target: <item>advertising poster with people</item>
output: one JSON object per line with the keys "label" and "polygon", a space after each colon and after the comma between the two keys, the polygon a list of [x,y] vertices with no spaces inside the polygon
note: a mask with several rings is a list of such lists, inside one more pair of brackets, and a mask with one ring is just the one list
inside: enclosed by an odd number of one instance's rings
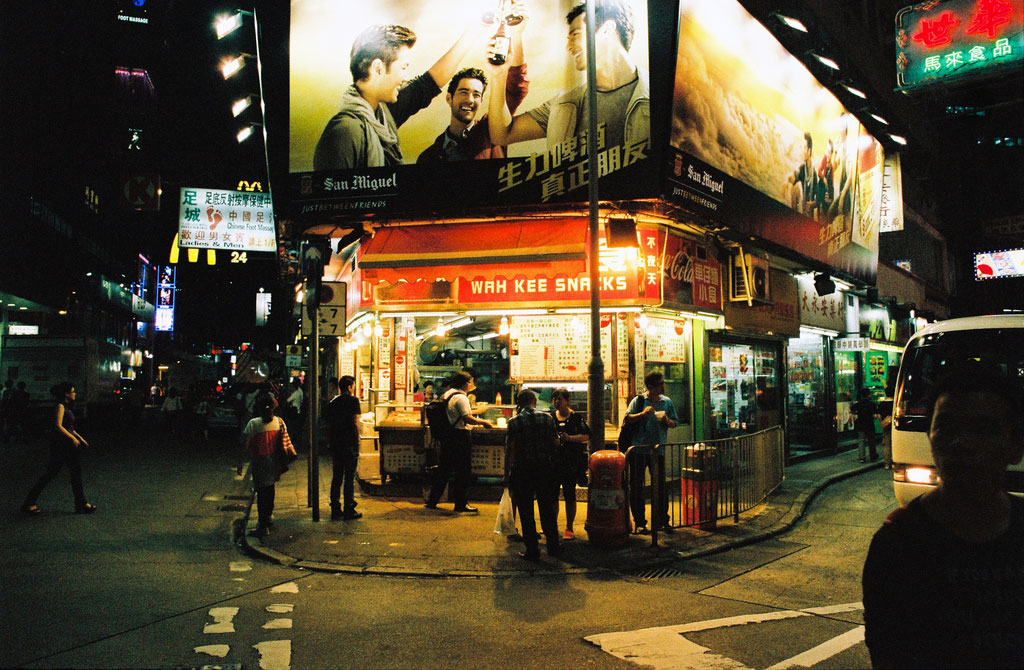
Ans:
{"label": "advertising poster with people", "polygon": [[667,194],[674,201],[743,232],[775,242],[869,281],[874,281],[877,264],[879,217],[884,157],[881,146],[825,87],[737,2],[718,0],[681,0],[673,105]]}
{"label": "advertising poster with people", "polygon": [[[587,201],[589,105],[587,101],[586,11],[576,0],[450,0],[442,4],[423,0],[291,0],[289,166],[297,216],[430,211],[455,213],[470,206],[521,205]],[[649,175],[650,120],[647,0],[596,0],[597,130],[596,144],[602,198],[652,197],[657,191]]]}

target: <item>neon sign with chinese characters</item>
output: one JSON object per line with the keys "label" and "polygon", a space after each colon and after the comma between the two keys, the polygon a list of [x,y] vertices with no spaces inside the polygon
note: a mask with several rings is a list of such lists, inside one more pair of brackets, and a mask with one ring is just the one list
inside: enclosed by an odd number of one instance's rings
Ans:
{"label": "neon sign with chinese characters", "polygon": [[1024,0],[933,0],[903,8],[896,14],[897,76],[899,88],[909,88],[976,74],[1011,65],[1019,65],[1024,59]]}

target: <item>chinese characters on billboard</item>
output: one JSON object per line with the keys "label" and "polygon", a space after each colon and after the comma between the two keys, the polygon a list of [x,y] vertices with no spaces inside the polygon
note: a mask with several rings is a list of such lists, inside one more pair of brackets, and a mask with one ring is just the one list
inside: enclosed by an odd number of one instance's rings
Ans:
{"label": "chinese characters on billboard", "polygon": [[[420,0],[309,2],[293,0],[291,11],[290,80],[290,165],[292,195],[299,215],[457,209],[469,206],[586,201],[589,106],[586,101],[585,9],[574,0],[539,1],[453,0],[442,4]],[[647,179],[650,127],[646,0],[599,0],[596,5],[597,138],[602,197],[619,198],[655,194],[651,179]]]}
{"label": "chinese characters on billboard", "polygon": [[901,9],[896,15],[897,79],[899,88],[909,88],[983,74],[1015,64],[1018,69],[1024,57],[1024,0],[945,0],[920,3]]}
{"label": "chinese characters on billboard", "polygon": [[179,205],[179,243],[180,247],[275,252],[277,248],[272,200],[270,194],[182,187]]}
{"label": "chinese characters on billboard", "polygon": [[884,157],[881,146],[825,87],[738,3],[715,0],[681,0],[670,138],[668,197],[687,208],[745,233],[766,239],[870,281],[875,280]]}

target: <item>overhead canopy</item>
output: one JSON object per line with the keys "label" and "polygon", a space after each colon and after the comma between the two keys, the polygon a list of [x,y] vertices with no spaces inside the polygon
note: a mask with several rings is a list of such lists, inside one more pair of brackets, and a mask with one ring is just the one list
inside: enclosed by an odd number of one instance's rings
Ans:
{"label": "overhead canopy", "polygon": [[475,279],[479,278],[490,279],[500,276],[509,278],[524,274],[554,276],[560,274],[575,276],[586,272],[588,221],[584,218],[557,219],[515,222],[443,224],[439,225],[395,227],[381,230],[365,245],[359,263],[364,279],[394,283],[399,281]]}

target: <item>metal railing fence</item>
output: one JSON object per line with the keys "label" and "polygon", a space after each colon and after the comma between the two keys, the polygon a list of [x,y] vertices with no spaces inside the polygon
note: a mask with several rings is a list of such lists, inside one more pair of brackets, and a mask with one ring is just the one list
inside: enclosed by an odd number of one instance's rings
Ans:
{"label": "metal railing fence", "polygon": [[[643,517],[649,523],[653,544],[657,544],[658,530],[694,526],[711,531],[719,520],[731,516],[737,523],[741,513],[758,505],[781,484],[784,478],[784,435],[781,427],[773,427],[756,433],[722,439],[657,445],[646,455],[641,448],[633,447],[627,451],[626,466],[627,497],[631,508],[641,504]],[[639,495],[634,498],[632,489],[639,488]]]}

